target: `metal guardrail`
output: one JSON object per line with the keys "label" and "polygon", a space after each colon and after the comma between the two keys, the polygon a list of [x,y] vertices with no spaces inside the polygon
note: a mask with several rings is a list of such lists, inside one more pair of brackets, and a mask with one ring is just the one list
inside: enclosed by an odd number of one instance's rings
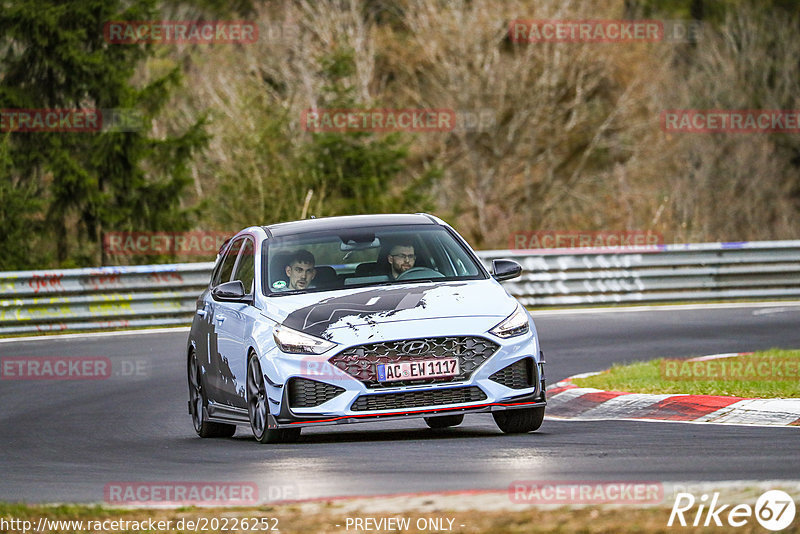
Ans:
{"label": "metal guardrail", "polygon": [[800,296],[800,241],[757,242],[660,245],[651,249],[621,253],[598,253],[585,249],[581,252],[574,250],[527,251],[511,250],[482,252],[481,257],[486,263],[496,258],[512,258],[523,265],[523,276],[505,283],[508,290],[528,307],[581,305],[594,304],[675,302],[709,300],[783,298]]}
{"label": "metal guardrail", "polygon": [[[523,264],[523,276],[503,284],[527,307],[565,306],[597,304],[671,302],[709,300],[783,298],[800,297],[800,241],[761,242],[661,245],[653,249],[599,253],[590,249],[519,250],[482,251],[477,254],[488,267],[492,259],[509,258]],[[15,272],[0,273],[0,334],[152,326],[185,325],[191,321],[196,298],[207,284],[213,263],[199,263]]]}
{"label": "metal guardrail", "polygon": [[213,262],[199,263],[91,268],[80,269],[6,272],[0,273],[0,334],[152,326],[185,325],[191,321],[196,299],[208,283]]}

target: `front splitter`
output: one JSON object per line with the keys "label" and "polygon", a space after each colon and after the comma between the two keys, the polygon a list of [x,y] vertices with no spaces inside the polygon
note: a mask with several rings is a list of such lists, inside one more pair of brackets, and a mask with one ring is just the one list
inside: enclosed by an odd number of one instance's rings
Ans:
{"label": "front splitter", "polygon": [[317,418],[296,420],[283,420],[279,421],[270,413],[268,420],[268,428],[272,429],[305,427],[344,424],[373,421],[378,421],[404,419],[442,415],[452,415],[476,413],[483,413],[513,409],[533,408],[546,406],[546,401],[541,399],[530,401],[513,400],[491,403],[480,403],[463,406],[396,411],[376,413],[352,414],[337,416],[329,416],[321,415]]}

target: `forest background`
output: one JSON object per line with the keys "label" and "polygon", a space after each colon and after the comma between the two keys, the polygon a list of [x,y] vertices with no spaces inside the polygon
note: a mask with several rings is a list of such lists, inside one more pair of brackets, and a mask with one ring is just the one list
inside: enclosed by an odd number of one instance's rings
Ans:
{"label": "forest background", "polygon": [[[800,134],[670,132],[662,129],[661,112],[669,109],[800,110],[800,4],[794,0],[300,0],[294,1],[0,0],[0,109],[88,108],[134,110],[138,128],[85,133],[2,131],[0,139],[0,271],[187,260],[176,256],[112,256],[103,251],[103,235],[110,232],[234,232],[246,226],[317,216],[386,212],[429,212],[444,218],[479,249],[508,248],[510,236],[519,231],[645,231],[660,234],[666,242],[691,242],[796,239],[800,233]],[[508,35],[509,22],[516,19],[655,19],[692,27],[692,38],[651,42],[513,42]],[[248,20],[260,28],[257,42],[226,44],[114,44],[104,39],[103,24],[117,20]],[[460,118],[455,130],[444,132],[312,132],[303,127],[302,114],[307,109],[453,109]]]}

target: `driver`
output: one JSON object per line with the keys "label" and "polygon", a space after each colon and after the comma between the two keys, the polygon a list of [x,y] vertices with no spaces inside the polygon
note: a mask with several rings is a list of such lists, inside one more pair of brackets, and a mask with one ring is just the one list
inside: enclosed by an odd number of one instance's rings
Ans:
{"label": "driver", "polygon": [[402,243],[392,247],[387,257],[388,262],[391,268],[390,273],[391,278],[395,279],[404,272],[414,267],[416,257],[413,244],[408,243]]}

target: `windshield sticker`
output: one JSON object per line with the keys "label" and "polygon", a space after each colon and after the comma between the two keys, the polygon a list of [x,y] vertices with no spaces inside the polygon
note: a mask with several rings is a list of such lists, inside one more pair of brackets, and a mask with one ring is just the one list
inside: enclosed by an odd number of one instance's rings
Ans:
{"label": "windshield sticker", "polygon": [[281,289],[285,288],[287,283],[286,282],[282,280],[278,280],[273,283],[272,286],[273,289]]}

